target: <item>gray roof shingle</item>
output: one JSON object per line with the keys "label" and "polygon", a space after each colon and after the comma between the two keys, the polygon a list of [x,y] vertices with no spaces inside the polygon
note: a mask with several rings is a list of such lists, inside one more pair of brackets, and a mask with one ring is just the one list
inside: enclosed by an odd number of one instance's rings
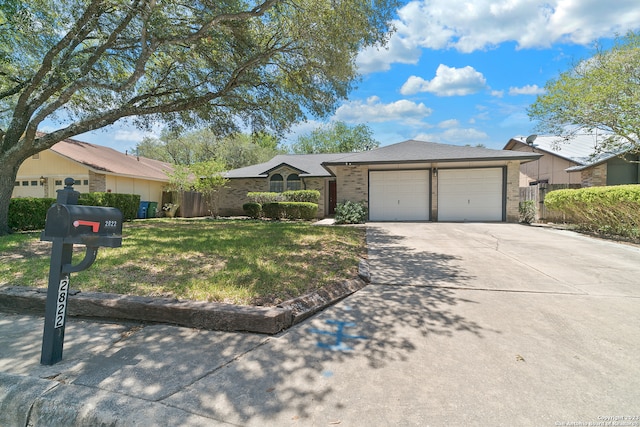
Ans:
{"label": "gray roof shingle", "polygon": [[541,155],[505,150],[498,150],[478,147],[460,146],[413,140],[402,142],[382,147],[369,151],[346,155],[338,159],[325,162],[325,164],[342,164],[346,163],[357,164],[413,163],[447,162],[464,161],[501,160],[535,160]]}
{"label": "gray roof shingle", "polygon": [[518,160],[525,161],[540,158],[540,154],[482,148],[476,147],[458,146],[412,140],[411,140],[367,151],[355,153],[314,154],[296,155],[279,155],[267,162],[229,171],[225,176],[229,178],[264,178],[274,169],[284,164],[300,171],[300,177],[327,177],[331,175],[324,165],[357,164],[414,163],[496,160]]}

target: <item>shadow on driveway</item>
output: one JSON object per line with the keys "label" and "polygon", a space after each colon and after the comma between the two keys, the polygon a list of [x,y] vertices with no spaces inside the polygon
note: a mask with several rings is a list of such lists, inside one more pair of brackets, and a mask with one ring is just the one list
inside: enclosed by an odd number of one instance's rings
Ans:
{"label": "shadow on driveway", "polygon": [[404,243],[405,237],[394,235],[382,228],[376,227],[368,227],[367,232],[368,259],[371,272],[371,283],[376,284],[426,286],[446,285],[453,286],[462,286],[475,277],[466,273],[461,258],[453,255],[428,251],[421,251],[409,248]]}

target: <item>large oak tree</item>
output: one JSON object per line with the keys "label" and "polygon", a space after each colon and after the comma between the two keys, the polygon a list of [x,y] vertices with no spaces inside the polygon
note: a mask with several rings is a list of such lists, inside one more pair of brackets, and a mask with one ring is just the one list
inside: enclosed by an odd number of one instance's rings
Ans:
{"label": "large oak tree", "polygon": [[[322,117],[334,110],[338,101],[345,98],[357,79],[355,56],[362,48],[384,42],[389,34],[389,23],[397,5],[393,0],[9,0],[0,3],[0,189],[0,234],[8,233],[8,206],[18,168],[25,159],[64,139],[110,125],[126,117],[141,127],[159,119],[171,125],[206,124],[220,135],[242,128],[278,134],[308,115]],[[58,127],[44,135],[37,132],[44,121],[49,127],[51,120],[57,120]]]}
{"label": "large oak tree", "polygon": [[640,152],[640,33],[631,32],[618,38],[610,49],[598,49],[591,58],[582,61],[545,84],[545,91],[528,110],[530,118],[538,122],[537,130],[543,132],[571,137],[573,132],[590,131],[598,130],[613,136],[602,140],[598,147],[594,147],[597,152],[619,152],[623,151]]}

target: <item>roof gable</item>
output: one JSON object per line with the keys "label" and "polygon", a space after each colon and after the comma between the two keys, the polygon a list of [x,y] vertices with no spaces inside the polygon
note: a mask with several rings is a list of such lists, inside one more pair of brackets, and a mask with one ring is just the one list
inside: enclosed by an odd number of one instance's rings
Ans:
{"label": "roof gable", "polygon": [[263,178],[267,176],[274,170],[284,165],[300,172],[300,177],[328,177],[332,175],[321,165],[325,162],[346,156],[344,153],[330,153],[328,154],[288,154],[278,155],[267,162],[236,169],[227,172],[226,177],[231,179],[236,178]]}

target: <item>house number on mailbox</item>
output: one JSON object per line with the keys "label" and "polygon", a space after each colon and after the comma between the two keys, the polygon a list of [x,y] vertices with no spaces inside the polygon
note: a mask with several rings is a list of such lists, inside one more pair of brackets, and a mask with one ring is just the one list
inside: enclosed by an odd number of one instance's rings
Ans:
{"label": "house number on mailbox", "polygon": [[54,328],[60,328],[64,326],[65,321],[65,317],[68,294],[69,276],[67,275],[60,280],[58,291],[58,294],[56,310],[56,316],[55,321]]}

